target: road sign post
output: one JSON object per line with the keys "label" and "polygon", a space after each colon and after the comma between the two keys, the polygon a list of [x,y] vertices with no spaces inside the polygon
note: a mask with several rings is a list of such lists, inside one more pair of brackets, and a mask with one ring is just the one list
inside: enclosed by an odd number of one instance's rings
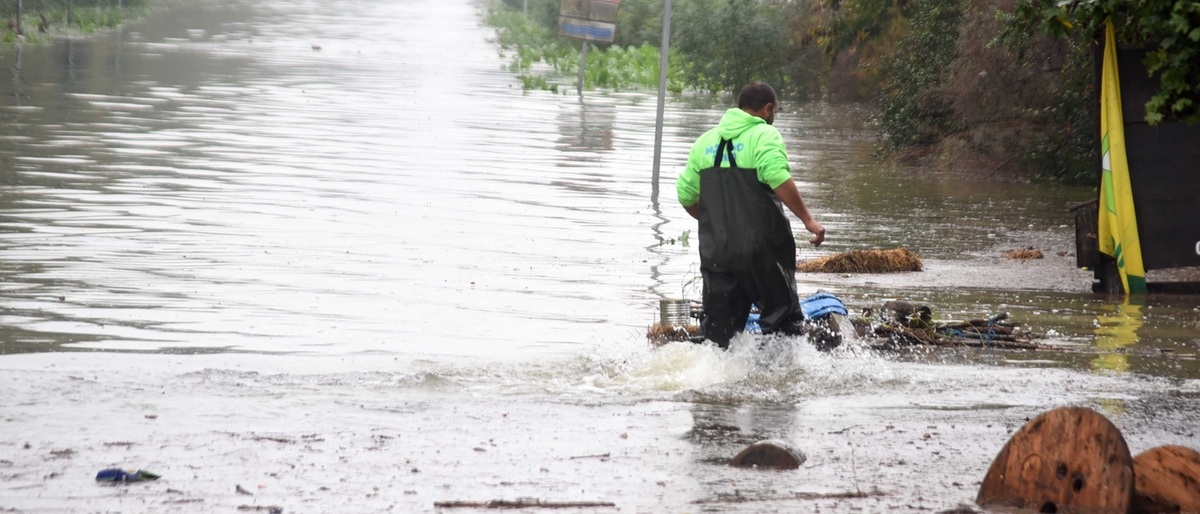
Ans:
{"label": "road sign post", "polygon": [[584,40],[582,43],[580,57],[579,75],[577,89],[578,94],[582,96],[585,78],[586,67],[588,47],[588,41]]}
{"label": "road sign post", "polygon": [[619,3],[619,0],[561,0],[558,27],[558,35],[582,40],[578,86],[578,92],[582,97],[586,68],[586,56],[590,42],[610,43],[614,41]]}
{"label": "road sign post", "polygon": [[668,75],[671,11],[672,7],[671,0],[665,0],[664,4],[662,38],[660,48],[660,70],[655,135],[655,140],[652,173],[652,189],[657,191],[659,181],[663,131],[665,103],[665,97]]}

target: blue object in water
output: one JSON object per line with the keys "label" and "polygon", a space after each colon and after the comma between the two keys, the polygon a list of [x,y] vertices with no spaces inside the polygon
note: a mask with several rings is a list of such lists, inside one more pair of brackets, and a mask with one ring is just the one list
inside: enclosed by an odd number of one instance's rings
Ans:
{"label": "blue object in water", "polygon": [[[801,313],[806,321],[814,321],[822,319],[833,313],[849,315],[843,303],[835,296],[829,293],[818,293],[800,301]],[[747,333],[762,333],[760,322],[761,313],[752,311],[748,317],[744,330]]]}
{"label": "blue object in water", "polygon": [[746,324],[744,328],[744,332],[749,333],[761,333],[761,329],[760,320],[761,314],[757,312],[751,312],[748,317]]}
{"label": "blue object in water", "polygon": [[150,472],[141,470],[131,471],[115,468],[101,470],[96,477],[96,481],[101,482],[136,482],[148,480],[157,480],[160,476]]}
{"label": "blue object in water", "polygon": [[812,321],[822,319],[831,314],[836,313],[845,316],[848,312],[841,300],[829,293],[818,293],[805,299],[800,302],[800,307],[805,320]]}

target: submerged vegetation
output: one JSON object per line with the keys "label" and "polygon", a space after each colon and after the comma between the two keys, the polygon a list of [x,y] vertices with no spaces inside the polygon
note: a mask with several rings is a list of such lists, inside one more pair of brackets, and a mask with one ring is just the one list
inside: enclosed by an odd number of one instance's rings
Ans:
{"label": "submerged vegetation", "polygon": [[[892,159],[975,172],[1070,182],[1089,182],[1095,174],[1096,100],[1092,84],[1092,56],[1105,18],[1113,17],[1122,44],[1151,48],[1146,69],[1162,79],[1162,89],[1147,105],[1147,122],[1200,117],[1200,3],[1174,0],[1100,0],[1093,2],[1046,0],[675,0],[672,27],[670,89],[730,93],[751,80],[766,80],[787,98],[875,102],[881,155]],[[555,35],[559,0],[529,0],[529,16],[521,14],[522,0],[498,0],[487,9],[487,24],[495,27],[510,68],[531,89],[573,89],[578,68],[580,42]],[[657,86],[662,0],[622,0],[615,43],[593,46],[587,57],[586,86],[618,89]]]}
{"label": "submerged vegetation", "polygon": [[[555,26],[535,23],[534,17],[527,17],[513,8],[496,5],[487,14],[486,22],[497,29],[498,42],[509,60],[506,69],[518,75],[527,89],[557,90],[571,81],[554,82],[544,73],[539,74],[533,70],[540,63],[562,77],[576,77],[579,70],[581,44],[577,41],[557,37]],[[625,89],[633,87],[657,87],[660,67],[660,53],[658,47],[643,42],[637,45],[622,46],[618,44],[592,47],[588,52],[584,86],[616,89]],[[684,88],[679,81],[670,81],[669,86],[672,91],[680,91]],[[672,69],[669,74],[673,77],[679,76],[678,69]],[[555,17],[558,3],[554,1]],[[550,4],[536,1],[531,4]],[[672,58],[672,65],[679,60]]]}
{"label": "submerged vegetation", "polygon": [[23,0],[19,34],[17,20],[18,0],[0,0],[0,12],[7,21],[0,41],[11,44],[22,41],[33,45],[59,34],[89,34],[99,30],[115,27],[125,22],[145,17],[151,12],[150,0],[74,0]]}

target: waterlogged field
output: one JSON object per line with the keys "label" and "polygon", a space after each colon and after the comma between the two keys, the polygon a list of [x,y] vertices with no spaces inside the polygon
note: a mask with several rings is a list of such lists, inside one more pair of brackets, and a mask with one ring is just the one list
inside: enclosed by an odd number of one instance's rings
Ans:
{"label": "waterlogged field", "polygon": [[[1115,421],[1135,452],[1165,443],[1196,447],[1200,299],[1161,295],[1127,302],[1089,293],[1089,274],[1073,268],[1069,206],[1094,194],[1086,188],[1006,183],[878,165],[863,107],[788,103],[778,118],[801,190],[830,235],[822,248],[801,247],[801,259],[857,248],[909,247],[925,258],[926,272],[886,276],[800,275],[801,292],[832,291],[856,309],[897,297],[930,304],[938,317],[961,318],[1008,312],[1061,351],[1026,353],[991,351],[871,352],[856,341],[824,354],[802,340],[739,339],[730,352],[688,343],[653,348],[642,338],[661,298],[696,295],[696,271],[695,224],[675,203],[673,181],[692,140],[718,120],[726,98],[677,94],[667,105],[664,178],[657,189],[649,182],[655,99],[645,92],[588,91],[582,99],[524,88],[474,4],[463,1],[273,2],[195,1],[110,35],[0,51],[0,177],[0,511],[226,512],[244,506],[279,506],[286,512],[433,512],[436,501],[535,498],[558,501],[611,501],[623,512],[935,512],[971,502],[991,458],[1026,419],[1058,405],[1092,406]],[[799,471],[731,470],[724,462],[748,443],[772,437],[790,439],[809,456]],[[94,484],[95,472],[108,467],[144,468],[164,475],[158,482],[109,487]],[[1000,252],[1030,245],[1046,252],[1042,261],[1008,261]]]}

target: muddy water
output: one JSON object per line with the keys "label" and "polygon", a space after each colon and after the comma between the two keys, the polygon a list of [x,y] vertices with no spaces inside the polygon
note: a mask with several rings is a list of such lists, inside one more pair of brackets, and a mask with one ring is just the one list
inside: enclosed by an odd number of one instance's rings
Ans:
{"label": "muddy water", "polygon": [[[801,190],[830,233],[826,246],[800,249],[804,259],[853,248],[907,246],[926,258],[927,272],[894,276],[801,276],[801,291],[830,290],[858,307],[897,297],[929,303],[945,318],[1010,312],[1065,350],[1032,354],[979,352],[879,355],[852,346],[824,355],[803,342],[739,340],[731,353],[685,344],[651,350],[641,337],[659,298],[696,294],[695,223],[676,205],[672,183],[691,141],[718,120],[726,99],[683,96],[667,105],[665,177],[656,195],[649,178],[655,99],[647,93],[590,92],[585,98],[521,90],[466,1],[270,2],[195,0],[112,34],[0,51],[0,274],[0,367],[11,380],[0,382],[0,508],[72,512],[81,500],[110,510],[227,511],[241,504],[278,504],[290,511],[431,511],[436,500],[536,497],[558,500],[607,500],[634,511],[881,511],[947,508],[969,500],[991,457],[1026,417],[1058,405],[1100,408],[1124,429],[1135,451],[1167,442],[1195,446],[1198,364],[1160,352],[1195,353],[1200,342],[1200,299],[1158,296],[1130,302],[1090,294],[1088,274],[1074,269],[1068,205],[1093,196],[1089,189],[989,181],[984,173],[953,175],[882,167],[871,157],[873,133],[854,106],[788,105],[778,118]],[[810,454],[805,468],[791,475],[731,471],[720,464],[746,443],[764,437],[789,437]],[[91,472],[108,465],[145,467],[165,474],[166,481],[140,488],[91,488]],[[1000,252],[1027,245],[1044,250],[1048,258],[1030,263],[1003,260]],[[234,483],[253,489],[254,498],[233,494]]]}

